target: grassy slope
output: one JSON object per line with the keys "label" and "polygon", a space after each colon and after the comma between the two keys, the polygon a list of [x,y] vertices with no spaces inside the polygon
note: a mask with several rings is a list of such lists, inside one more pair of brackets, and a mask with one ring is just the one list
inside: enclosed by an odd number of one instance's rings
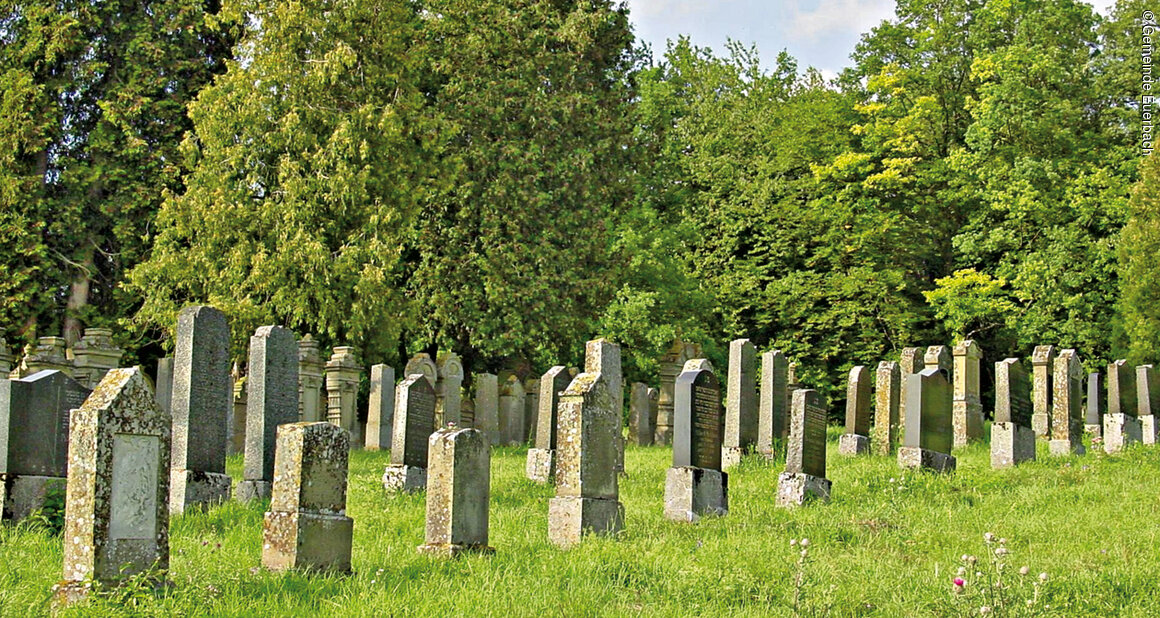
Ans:
{"label": "grassy slope", "polygon": [[[546,541],[547,501],[554,491],[523,479],[524,450],[498,449],[492,463],[491,542],[498,554],[443,562],[416,554],[415,547],[423,542],[423,496],[383,496],[379,480],[387,453],[355,452],[352,457],[349,514],[355,521],[354,576],[328,578],[260,571],[262,505],[230,505],[172,520],[171,593],[160,598],[141,595],[80,606],[69,615],[109,615],[112,608],[136,615],[330,615],[353,616],[478,614],[520,616],[791,614],[797,554],[789,539],[808,537],[812,544],[803,582],[802,614],[859,615],[960,615],[978,603],[953,604],[949,585],[962,554],[985,554],[984,531],[1008,538],[1012,570],[1024,564],[1050,574],[1037,609],[1045,615],[1160,615],[1160,597],[1151,590],[1160,571],[1160,449],[1138,447],[1119,457],[1092,456],[1050,459],[1041,443],[1038,462],[1005,471],[992,471],[984,444],[958,451],[959,472],[947,477],[903,474],[891,459],[838,457],[833,427],[828,464],[835,492],[833,503],[790,511],[774,508],[772,498],[780,466],[749,460],[730,475],[730,515],[692,525],[667,522],[662,516],[663,479],[670,455],[668,448],[630,448],[626,456],[630,477],[620,483],[627,530],[620,540],[592,538],[570,552],[557,550]],[[3,616],[41,614],[61,567],[60,538],[22,525],[0,530],[0,612]],[[240,460],[231,457],[230,473],[240,475]]]}

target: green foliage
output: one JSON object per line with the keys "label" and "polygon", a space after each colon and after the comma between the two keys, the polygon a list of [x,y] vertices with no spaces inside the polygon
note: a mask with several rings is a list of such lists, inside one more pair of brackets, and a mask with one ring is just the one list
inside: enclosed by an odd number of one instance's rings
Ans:
{"label": "green foliage", "polygon": [[924,293],[925,298],[935,310],[935,316],[944,322],[946,328],[956,340],[975,338],[980,332],[1007,325],[1012,318],[1016,307],[1010,296],[1010,292],[1004,289],[1007,285],[1007,281],[970,269],[955,271],[952,276],[935,280],[935,289]]}
{"label": "green foliage", "polygon": [[1129,342],[1130,360],[1135,363],[1150,362],[1160,360],[1160,275],[1160,205],[1160,158],[1153,154],[1144,159],[1140,167],[1140,178],[1133,190],[1129,208],[1130,217],[1123,230],[1119,245],[1120,277],[1122,288],[1121,309]]}

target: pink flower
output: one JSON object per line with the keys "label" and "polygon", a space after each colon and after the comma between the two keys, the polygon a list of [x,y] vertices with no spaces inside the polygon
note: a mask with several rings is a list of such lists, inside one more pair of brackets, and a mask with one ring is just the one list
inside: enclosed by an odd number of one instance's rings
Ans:
{"label": "pink flower", "polygon": [[965,586],[965,580],[959,577],[955,577],[957,578],[954,578],[953,582],[956,587],[961,587]]}

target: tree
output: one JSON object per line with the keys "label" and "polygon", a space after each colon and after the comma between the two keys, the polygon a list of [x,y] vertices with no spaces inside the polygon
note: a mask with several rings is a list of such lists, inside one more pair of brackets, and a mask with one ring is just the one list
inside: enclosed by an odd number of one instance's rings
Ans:
{"label": "tree", "polygon": [[1130,359],[1134,363],[1154,362],[1160,359],[1160,262],[1157,258],[1160,253],[1160,158],[1153,154],[1144,159],[1140,167],[1140,178],[1133,188],[1129,209],[1130,217],[1122,232],[1119,248],[1120,277],[1122,292],[1119,307],[1129,342]]}

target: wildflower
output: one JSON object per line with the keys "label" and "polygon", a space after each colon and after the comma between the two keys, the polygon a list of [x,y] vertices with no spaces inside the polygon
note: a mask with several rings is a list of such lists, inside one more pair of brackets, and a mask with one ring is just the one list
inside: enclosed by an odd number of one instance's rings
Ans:
{"label": "wildflower", "polygon": [[982,572],[976,571],[975,575],[977,578],[981,578],[983,574]]}
{"label": "wildflower", "polygon": [[1019,573],[1024,576],[1028,575],[1030,570],[1028,566],[1024,566],[1020,568]]}
{"label": "wildflower", "polygon": [[993,542],[994,538],[994,534],[990,532],[986,532],[984,535],[984,541],[989,544],[989,543]]}
{"label": "wildflower", "polygon": [[790,546],[793,547],[797,545],[797,540],[795,539],[791,539],[790,542]]}
{"label": "wildflower", "polygon": [[957,573],[960,577],[966,574],[966,570],[965,567],[959,567]]}
{"label": "wildflower", "polygon": [[810,545],[810,542],[808,538],[803,538],[801,541],[801,547],[806,548]]}
{"label": "wildflower", "polygon": [[955,577],[957,578],[954,578],[953,582],[956,587],[960,587],[960,588],[965,586],[965,580],[960,577]]}
{"label": "wildflower", "polygon": [[1045,584],[1048,578],[1048,574],[1046,572],[1042,572],[1039,576],[1039,580]]}
{"label": "wildflower", "polygon": [[805,559],[808,555],[808,550],[806,549],[802,549],[800,554],[801,558]]}
{"label": "wildflower", "polygon": [[988,606],[982,606],[979,610],[980,615],[987,615],[991,612],[991,608]]}
{"label": "wildflower", "polygon": [[961,557],[961,561],[964,562],[968,562],[970,557],[966,554],[963,554]]}
{"label": "wildflower", "polygon": [[1005,545],[1007,543],[1007,539],[1005,538],[1000,538],[999,540],[999,544],[1001,545]]}
{"label": "wildflower", "polygon": [[1004,547],[1000,547],[995,550],[996,557],[997,556],[1002,557],[1006,555],[1009,551]]}
{"label": "wildflower", "polygon": [[973,564],[972,565],[976,563],[977,559],[975,556],[971,555],[967,556],[966,560],[969,564]]}

